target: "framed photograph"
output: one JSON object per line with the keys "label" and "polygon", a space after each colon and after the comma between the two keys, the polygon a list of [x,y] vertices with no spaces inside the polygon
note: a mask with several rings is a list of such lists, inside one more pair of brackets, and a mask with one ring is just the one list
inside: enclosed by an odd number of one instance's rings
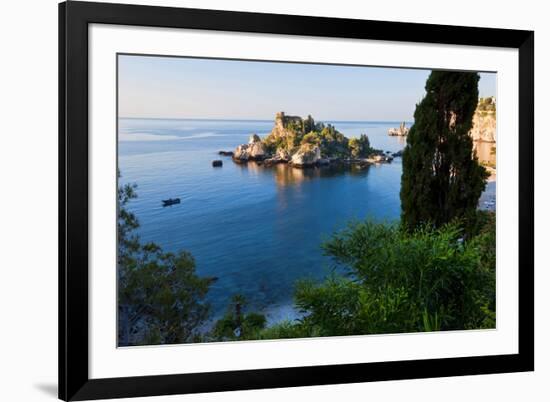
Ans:
{"label": "framed photograph", "polygon": [[527,371],[534,370],[534,162],[534,32],[527,31],[68,1],[59,5],[59,245],[59,397],[65,401]]}

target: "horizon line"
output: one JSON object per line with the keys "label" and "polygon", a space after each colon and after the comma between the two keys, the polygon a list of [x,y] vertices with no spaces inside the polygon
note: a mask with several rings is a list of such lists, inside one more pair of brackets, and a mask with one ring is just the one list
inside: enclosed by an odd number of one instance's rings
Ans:
{"label": "horizon line", "polygon": [[[231,121],[247,121],[270,122],[276,120],[273,118],[228,118],[218,117],[214,118],[202,117],[142,117],[118,116],[117,119],[154,120],[200,120]],[[324,122],[393,122],[391,123],[400,122],[413,122],[414,119],[410,120],[406,119],[391,119],[387,120],[369,119],[314,119],[315,121]]]}

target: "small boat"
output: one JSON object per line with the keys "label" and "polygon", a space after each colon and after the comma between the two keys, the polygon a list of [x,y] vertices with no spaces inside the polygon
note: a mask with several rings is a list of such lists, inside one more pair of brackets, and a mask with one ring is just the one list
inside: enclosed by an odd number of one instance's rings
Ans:
{"label": "small boat", "polygon": [[162,199],[163,207],[170,206],[176,204],[180,204],[180,198],[169,198],[171,199],[163,200]]}

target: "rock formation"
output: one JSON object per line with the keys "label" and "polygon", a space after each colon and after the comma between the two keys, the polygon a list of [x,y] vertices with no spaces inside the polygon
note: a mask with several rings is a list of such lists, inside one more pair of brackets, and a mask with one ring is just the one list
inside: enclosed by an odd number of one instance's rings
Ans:
{"label": "rock formation", "polygon": [[480,99],[473,118],[473,125],[470,134],[473,140],[473,141],[492,142],[496,142],[496,102],[494,97]]}
{"label": "rock formation", "polygon": [[249,144],[254,144],[258,142],[261,142],[261,138],[256,134],[252,134],[249,139]]}
{"label": "rock formation", "polygon": [[400,128],[390,128],[388,131],[388,135],[393,136],[407,136],[409,132],[410,129],[406,127],[405,122],[402,122],[399,127]]}
{"label": "rock formation", "polygon": [[248,144],[243,144],[238,146],[235,150],[233,155],[233,159],[238,162],[243,162],[251,160],[263,160],[266,156],[265,148],[260,138],[257,134],[253,134],[250,138]]}
{"label": "rock formation", "polygon": [[290,153],[286,150],[282,148],[278,148],[276,152],[275,158],[283,162],[287,162],[290,161],[291,157]]}
{"label": "rock formation", "polygon": [[276,113],[275,120],[275,124],[273,129],[271,133],[274,137],[283,137],[289,134],[289,130],[287,130],[288,125],[293,123],[297,125],[302,125],[302,118],[298,116],[289,116],[285,115],[285,113],[281,111]]}
{"label": "rock formation", "polygon": [[294,166],[299,167],[303,167],[312,166],[318,163],[321,159],[321,152],[319,146],[305,143],[301,145],[298,149],[292,156],[290,163]]}
{"label": "rock formation", "polygon": [[373,155],[369,156],[371,157],[366,158],[366,162],[376,164],[384,163],[388,163],[392,161],[393,157],[388,155],[380,154],[377,154]]}

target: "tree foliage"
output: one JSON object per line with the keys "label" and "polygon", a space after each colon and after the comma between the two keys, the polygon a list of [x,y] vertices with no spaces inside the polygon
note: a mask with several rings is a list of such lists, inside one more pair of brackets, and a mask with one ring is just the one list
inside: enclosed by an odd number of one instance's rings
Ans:
{"label": "tree foliage", "polygon": [[474,217],[479,198],[485,187],[487,172],[478,162],[477,156],[472,150],[472,140],[469,134],[472,124],[472,118],[478,102],[478,83],[479,77],[477,73],[433,71],[426,82],[426,95],[417,106],[414,115],[415,121],[407,137],[407,144],[403,153],[403,169],[401,189],[402,223],[411,230],[422,224],[430,223],[439,227],[456,219],[467,221]]}
{"label": "tree foliage", "polygon": [[463,241],[461,230],[457,225],[446,225],[438,229],[423,226],[411,232],[403,230],[400,226],[376,223],[370,221],[354,224],[324,244],[324,249],[343,270],[344,275],[334,274],[321,284],[303,280],[298,284],[295,299],[296,306],[305,315],[293,332],[309,336],[325,336],[483,328],[493,328],[495,324],[495,265],[494,248],[494,220],[488,219],[480,233],[469,241]]}
{"label": "tree foliage", "polygon": [[365,158],[369,156],[373,151],[370,145],[369,137],[365,134],[361,134],[359,138],[353,138],[349,140],[349,144],[350,154],[352,158]]}
{"label": "tree foliage", "polygon": [[265,328],[266,322],[265,315],[254,312],[245,312],[247,304],[246,299],[241,295],[235,295],[232,300],[225,315],[215,323],[211,336],[215,340],[221,341],[236,340],[258,339],[261,330]]}
{"label": "tree foliage", "polygon": [[175,253],[164,252],[161,247],[153,243],[142,243],[136,233],[139,223],[135,215],[127,210],[128,202],[137,197],[135,185],[126,184],[118,188],[118,255],[117,259],[118,287],[118,342],[120,346],[147,344],[158,344],[179,343],[196,341],[200,337],[199,329],[208,316],[209,306],[203,301],[213,279],[198,277],[195,272],[195,260],[186,250]]}

